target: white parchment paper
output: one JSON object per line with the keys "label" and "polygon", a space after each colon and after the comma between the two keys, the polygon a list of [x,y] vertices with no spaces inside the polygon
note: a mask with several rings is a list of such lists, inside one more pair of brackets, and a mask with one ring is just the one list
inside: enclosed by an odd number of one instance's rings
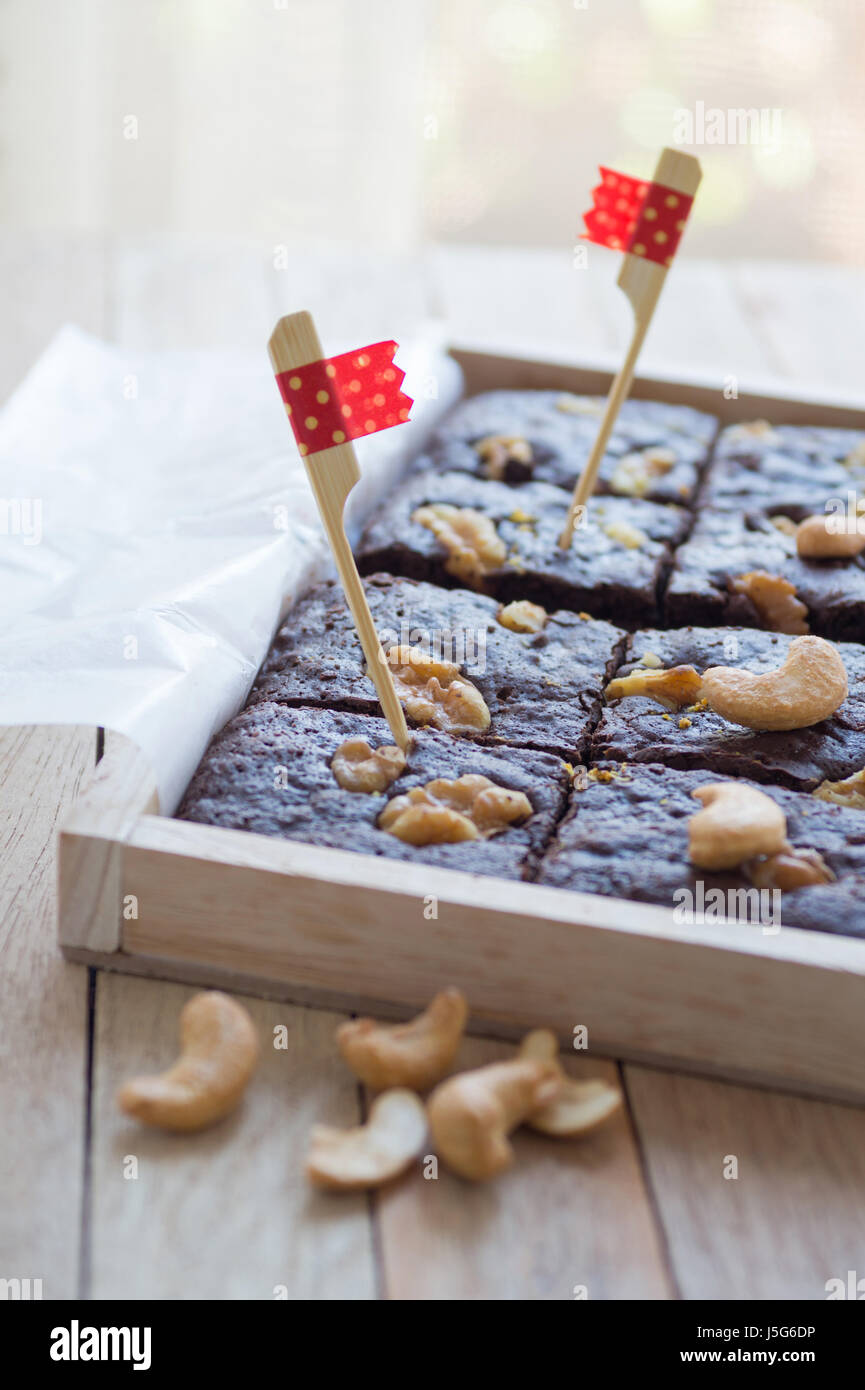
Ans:
{"label": "white parchment paper", "polygon": [[[0,724],[76,723],[98,725],[127,734],[144,750],[155,770],[163,812],[172,813],[210,738],[243,703],[282,613],[312,583],[330,572],[329,553],[311,492],[263,350],[260,359],[208,353],[129,354],[69,326],[61,331],[0,414]],[[406,372],[404,390],[416,400],[410,423],[356,442],[363,478],[351,497],[349,517],[355,530],[462,389],[458,367],[442,350],[442,335],[433,327],[398,349],[397,362]],[[332,345],[335,354],[358,344]]]}

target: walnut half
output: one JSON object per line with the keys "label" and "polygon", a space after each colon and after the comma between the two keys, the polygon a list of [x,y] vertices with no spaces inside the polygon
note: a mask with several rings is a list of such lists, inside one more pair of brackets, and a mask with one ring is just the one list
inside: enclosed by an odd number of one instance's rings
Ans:
{"label": "walnut half", "polygon": [[500,607],[497,614],[499,624],[513,631],[521,633],[535,633],[541,631],[544,627],[548,618],[548,614],[545,608],[528,600],[516,600]]}
{"label": "walnut half", "polygon": [[824,780],[813,792],[814,796],[825,801],[838,804],[853,809],[865,810],[865,768],[848,778],[836,781]]}
{"label": "walnut half", "polygon": [[637,497],[642,497],[647,493],[655,479],[667,473],[676,465],[676,454],[670,448],[650,447],[643,450],[627,454],[619,461],[610,481],[611,490],[616,494]]}
{"label": "walnut half", "polygon": [[331,768],[337,781],[342,788],[354,793],[381,793],[404,772],[406,761],[405,754],[397,746],[383,746],[375,750],[363,738],[352,738],[344,742],[337,750],[331,763]]}
{"label": "walnut half", "polygon": [[520,476],[530,477],[533,458],[532,445],[524,438],[519,436],[491,435],[479,440],[472,446],[484,466],[484,472],[490,479],[502,480],[508,471],[508,464],[517,464]]}
{"label": "walnut half", "polygon": [[602,526],[603,533],[617,543],[629,549],[641,549],[649,543],[649,537],[643,530],[623,520],[615,520]]}
{"label": "walnut half", "polygon": [[795,586],[787,579],[757,569],[730,580],[729,587],[732,592],[744,594],[753,605],[763,625],[769,630],[792,635],[804,635],[810,633],[807,621],[808,609],[796,596]]}
{"label": "walnut half", "polygon": [[393,798],[378,817],[378,827],[417,847],[435,843],[453,843],[490,837],[503,831],[516,822],[524,820],[532,814],[532,805],[524,794],[501,786],[479,774],[467,774],[454,780],[434,779],[422,787],[414,787],[407,794]]}
{"label": "walnut half", "polygon": [[418,724],[429,725],[449,733],[484,733],[490,726],[491,718],[489,709],[481,693],[474,684],[462,675],[456,663],[434,658],[418,647],[401,645],[392,647],[387,652],[387,661],[393,672],[397,695],[403,702],[407,713]]}
{"label": "walnut half", "polygon": [[800,888],[834,881],[836,877],[817,850],[789,846],[766,858],[753,860],[745,866],[749,877],[757,888],[790,891]]}
{"label": "walnut half", "polygon": [[698,699],[701,686],[701,678],[695,667],[688,665],[680,665],[670,669],[636,669],[628,676],[616,678],[607,685],[605,694],[607,701],[628,697],[641,696],[652,699],[666,708],[673,710],[694,704]]}
{"label": "walnut half", "polygon": [[412,515],[411,520],[430,529],[449,554],[444,564],[447,571],[470,587],[479,588],[488,573],[504,564],[507,555],[505,543],[499,536],[491,519],[475,509],[458,507],[447,503],[437,503],[419,507]]}

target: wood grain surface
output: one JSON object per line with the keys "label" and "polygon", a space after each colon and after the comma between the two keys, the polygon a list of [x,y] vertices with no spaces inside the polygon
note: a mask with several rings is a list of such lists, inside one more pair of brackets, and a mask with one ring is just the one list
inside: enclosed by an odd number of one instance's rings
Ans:
{"label": "wood grain surface", "polygon": [[58,820],[73,802],[83,777],[95,762],[96,742],[93,729],[44,727],[0,730],[0,1099],[0,1279],[41,1279],[44,1298],[73,1298],[78,1288],[86,1147],[89,1038],[88,971],[66,963],[58,952],[55,919],[56,836]]}
{"label": "wood grain surface", "polygon": [[114,1096],[120,1084],[138,1074],[163,1070],[176,1057],[178,1014],[192,991],[175,985],[102,974],[97,988],[93,1083],[93,1150],[89,1292],[94,1298],[231,1299],[368,1299],[375,1291],[372,1233],[365,1194],[334,1198],[311,1191],[302,1175],[308,1135],[313,1122],[346,1126],[359,1123],[359,1087],[333,1046],[333,1031],[342,1018],[326,1012],[244,1000],[259,1033],[262,1059],[238,1111],[216,1126],[197,1135],[167,1134],[140,1126],[118,1112]]}
{"label": "wood grain surface", "polygon": [[[374,1198],[374,1206],[381,1234],[384,1292],[389,1299],[480,1300],[533,1300],[662,1299],[671,1296],[672,1284],[665,1265],[663,1242],[652,1216],[629,1116],[624,1109],[606,1125],[578,1140],[553,1139],[522,1129],[514,1137],[515,1162],[496,1183],[471,1184],[439,1167],[436,1178],[418,1174]],[[465,1039],[459,1055],[459,1068],[480,1066],[514,1054],[512,1046],[479,1039]],[[613,1064],[572,1059],[565,1062],[570,1074],[618,1082],[618,1070]]]}

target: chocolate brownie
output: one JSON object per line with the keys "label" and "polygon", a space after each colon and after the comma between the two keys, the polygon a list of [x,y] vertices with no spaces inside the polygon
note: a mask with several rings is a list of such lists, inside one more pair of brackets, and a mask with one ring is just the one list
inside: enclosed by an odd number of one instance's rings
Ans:
{"label": "chocolate brownie", "polygon": [[[582,759],[590,727],[599,710],[602,692],[622,656],[625,634],[609,624],[566,611],[552,612],[539,632],[515,632],[498,621],[499,605],[495,600],[466,590],[444,590],[432,584],[376,574],[364,582],[374,622],[384,646],[419,646],[431,655],[457,662],[462,674],[480,690],[492,717],[484,742],[550,750],[572,761]],[[341,588],[330,582],[315,588],[297,605],[277,635],[250,696],[250,703],[266,701],[298,705],[319,705],[377,713],[380,707]]]}
{"label": "chocolate brownie", "polygon": [[797,521],[824,510],[827,499],[840,497],[846,502],[848,491],[865,492],[865,431],[813,427],[771,426],[764,421],[728,426],[719,436],[699,497],[699,506],[758,512],[764,515],[785,515]]}
{"label": "chocolate brownie", "polygon": [[671,564],[672,548],[687,530],[689,514],[680,508],[639,500],[607,497],[592,500],[568,550],[562,551],[557,543],[567,516],[568,498],[561,490],[545,483],[528,483],[520,489],[454,472],[441,474],[428,470],[408,480],[370,522],[356,552],[363,573],[386,571],[451,586],[467,582],[456,575],[452,554],[434,531],[414,518],[419,510],[442,505],[482,514],[499,554],[489,559],[471,586],[505,601],[527,599],[553,609],[560,607],[586,611],[629,628],[657,620],[658,592]]}
{"label": "chocolate brownie", "polygon": [[[513,878],[528,877],[564,806],[569,773],[559,759],[541,753],[489,748],[425,730],[414,735],[405,772],[381,795],[348,791],[338,784],[330,765],[339,746],[350,738],[363,738],[373,749],[393,742],[385,720],[344,711],[292,708],[264,702],[241,712],[213,740],[192,780],[177,815],[182,819],[407,861]],[[534,811],[529,819],[490,838],[416,847],[377,827],[378,818],[390,799],[440,777],[449,780],[473,773],[527,796]]]}
{"label": "chocolate brownie", "polygon": [[687,625],[739,625],[769,628],[771,620],[759,612],[749,596],[735,589],[737,579],[756,570],[787,580],[795,588],[795,598],[808,609],[798,630],[809,631],[838,640],[865,641],[865,563],[861,556],[838,560],[811,560],[798,557],[795,535],[781,529],[765,515],[711,510],[701,511],[688,541],[677,550],[664,601],[665,621],[672,627]]}
{"label": "chocolate brownie", "polygon": [[708,782],[728,780],[714,772],[674,770],[657,764],[622,768],[613,762],[596,768],[574,794],[572,805],[539,867],[538,881],[546,885],[706,913],[706,921],[721,915],[755,923],[794,926],[865,937],[865,812],[830,804],[808,795],[775,786],[760,787],[780,805],[787,818],[787,837],[795,848],[816,850],[837,877],[833,882],[785,890],[779,898],[764,897],[762,903],[744,869],[712,872],[694,867],[688,857],[689,818],[701,809],[691,793]]}
{"label": "chocolate brownie", "polygon": [[[688,708],[671,712],[647,697],[629,696],[607,704],[592,739],[593,759],[665,764],[677,768],[702,768],[712,772],[739,776],[810,791],[825,779],[840,780],[865,767],[865,647],[843,643],[838,647],[848,672],[849,697],[831,718],[814,726],[787,732],[756,732],[728,722],[708,708]],[[739,666],[758,673],[779,667],[784,661],[792,637],[748,629],[688,628],[670,631],[648,630],[635,633],[629,638],[626,659],[617,676],[629,675],[639,665],[694,666],[700,674],[711,665]]]}
{"label": "chocolate brownie", "polygon": [[[460,404],[437,430],[430,445],[431,458],[439,471],[458,470],[508,482],[543,481],[572,491],[595,439],[605,403],[604,399],[546,390],[495,390],[471,398]],[[713,417],[684,406],[629,399],[621,408],[600,471],[597,492],[640,497],[657,502],[687,503],[693,495],[718,423]]]}

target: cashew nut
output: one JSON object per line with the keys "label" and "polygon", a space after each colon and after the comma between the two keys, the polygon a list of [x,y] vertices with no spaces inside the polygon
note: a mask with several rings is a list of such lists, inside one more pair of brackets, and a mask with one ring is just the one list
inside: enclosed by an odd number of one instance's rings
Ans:
{"label": "cashew nut", "polygon": [[399,1086],[423,1092],[433,1086],[447,1073],[455,1058],[468,1016],[468,1004],[461,990],[450,988],[437,994],[424,1012],[408,1022],[393,1026],[379,1023],[368,1017],[344,1023],[337,1029],[336,1038],[341,1054],[350,1068],[366,1085],[377,1091]]}
{"label": "cashew nut", "polygon": [[797,553],[804,558],[848,558],[858,555],[865,547],[865,531],[841,529],[836,516],[827,514],[808,517],[796,529]]}
{"label": "cashew nut", "polygon": [[786,816],[776,802],[766,794],[756,789],[737,782],[703,784],[693,790],[692,796],[703,803],[703,809],[692,816],[689,823],[689,857],[696,866],[710,870],[721,870],[733,868],[760,855],[774,855],[786,847]]}
{"label": "cashew nut", "polygon": [[514,1156],[507,1135],[531,1114],[554,1100],[561,1089],[561,1078],[557,1065],[549,1062],[516,1058],[459,1074],[442,1082],[429,1098],[427,1110],[434,1142],[442,1160],[465,1179],[478,1180],[490,1178],[510,1166]]}
{"label": "cashew nut", "polygon": [[550,1062],[558,1068],[562,1083],[561,1093],[553,1101],[530,1114],[525,1122],[528,1127],[550,1136],[567,1137],[587,1132],[602,1123],[619,1109],[622,1103],[622,1091],[599,1078],[580,1081],[570,1078],[564,1071],[558,1059],[558,1042],[551,1030],[539,1029],[526,1034],[519,1047],[520,1058]]}
{"label": "cashew nut", "polygon": [[180,1018],[180,1057],[170,1069],[160,1075],[139,1077],[125,1084],[118,1093],[118,1104],[121,1110],[147,1124],[177,1131],[190,1131],[200,1129],[224,1117],[238,1104],[257,1062],[259,1050],[258,1038],[249,1013],[239,1002],[222,992],[198,993],[184,1005]]}
{"label": "cashew nut", "polygon": [[402,1173],[421,1150],[427,1135],[427,1120],[423,1103],[411,1090],[395,1089],[384,1092],[372,1104],[366,1124],[345,1130],[323,1125],[313,1126],[306,1166],[307,1177],[314,1186],[334,1190],[352,1191],[380,1186]]}
{"label": "cashew nut", "polygon": [[791,642],[785,661],[779,669],[759,675],[744,669],[731,667],[712,667],[703,673],[701,694],[715,712],[731,722],[759,731],[790,730],[812,726],[832,715],[846,699],[848,692],[847,674],[840,655],[833,644],[817,636],[800,636]]}

